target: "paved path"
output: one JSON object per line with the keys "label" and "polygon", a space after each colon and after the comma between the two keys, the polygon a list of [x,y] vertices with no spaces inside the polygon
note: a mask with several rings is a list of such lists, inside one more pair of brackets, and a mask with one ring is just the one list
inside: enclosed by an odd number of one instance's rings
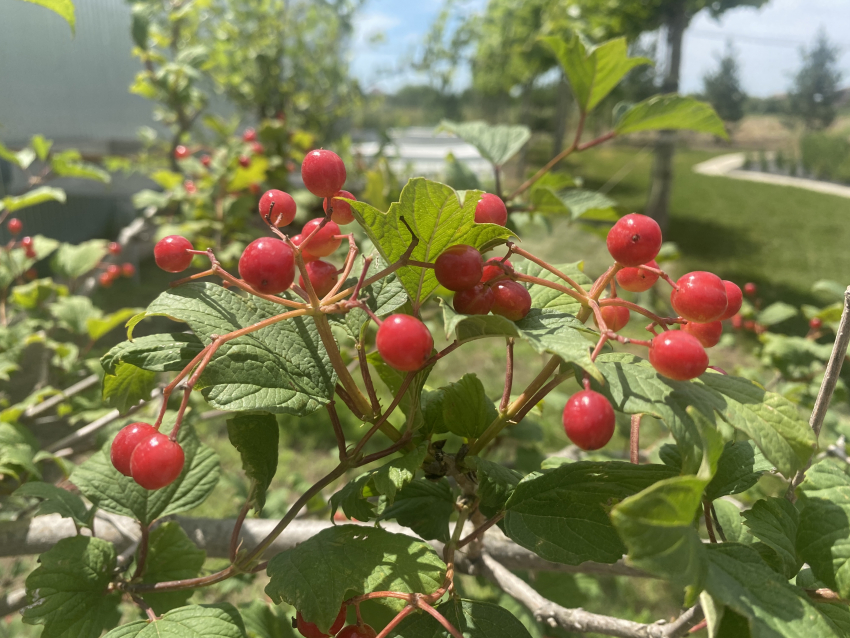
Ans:
{"label": "paved path", "polygon": [[744,153],[735,153],[719,156],[693,166],[693,171],[700,174],[714,176],[720,176],[749,181],[800,188],[827,194],[850,198],[850,187],[832,183],[802,178],[750,171],[741,170],[745,162],[746,158]]}

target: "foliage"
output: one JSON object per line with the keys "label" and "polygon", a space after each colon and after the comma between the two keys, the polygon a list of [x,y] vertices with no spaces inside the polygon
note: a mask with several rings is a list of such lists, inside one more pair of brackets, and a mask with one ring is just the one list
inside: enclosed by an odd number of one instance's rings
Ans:
{"label": "foliage", "polygon": [[802,117],[809,128],[820,129],[828,127],[836,116],[839,85],[842,75],[838,67],[839,48],[829,42],[825,31],[821,30],[811,48],[801,50],[802,66],[795,77],[791,95],[791,106],[792,112]]}
{"label": "foliage", "polygon": [[707,73],[703,78],[704,90],[707,99],[725,122],[736,122],[742,119],[744,115],[743,106],[747,98],[741,86],[739,74],[739,66],[736,52],[729,45],[723,56],[718,59],[719,65],[716,71]]}

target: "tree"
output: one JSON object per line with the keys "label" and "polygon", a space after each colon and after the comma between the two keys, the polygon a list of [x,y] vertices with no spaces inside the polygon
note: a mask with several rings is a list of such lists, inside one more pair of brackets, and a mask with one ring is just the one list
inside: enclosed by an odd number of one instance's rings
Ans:
{"label": "tree", "polygon": [[739,74],[739,66],[736,53],[732,47],[731,43],[727,43],[726,51],[723,56],[718,59],[719,67],[716,71],[707,73],[703,79],[705,96],[725,122],[736,122],[743,118],[744,112],[743,108],[747,97],[741,86]]}
{"label": "tree", "polygon": [[801,49],[802,66],[795,77],[790,100],[792,112],[802,117],[808,127],[818,129],[827,128],[833,121],[837,113],[838,86],[843,73],[837,68],[840,48],[830,43],[825,31],[821,28],[811,49]]}

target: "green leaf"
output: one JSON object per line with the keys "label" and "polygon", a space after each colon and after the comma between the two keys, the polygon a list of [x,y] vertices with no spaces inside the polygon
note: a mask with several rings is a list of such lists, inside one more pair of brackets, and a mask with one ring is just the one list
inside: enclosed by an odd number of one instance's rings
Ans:
{"label": "green leaf", "polygon": [[107,374],[103,380],[103,399],[106,404],[117,409],[123,414],[143,401],[149,400],[152,392],[156,385],[156,373],[142,369],[128,363],[119,363],[116,368],[114,375]]}
{"label": "green leaf", "polygon": [[478,494],[482,511],[488,517],[504,509],[508,500],[516,487],[523,477],[520,473],[494,462],[478,457],[471,457],[467,462],[475,467],[477,472],[478,488]]}
{"label": "green leaf", "polygon": [[49,483],[32,481],[23,484],[14,492],[14,496],[25,497],[33,497],[42,499],[36,516],[58,513],[64,518],[69,518],[79,527],[86,527],[90,525],[94,510],[89,510],[78,495]]}
{"label": "green leaf", "polygon": [[102,314],[99,308],[95,307],[90,298],[80,295],[70,295],[72,296],[61,297],[49,306],[50,313],[58,321],[61,326],[77,334],[86,334],[87,330],[86,326],[89,320],[101,318]]}
{"label": "green leaf", "polygon": [[[466,638],[532,638],[527,629],[516,617],[500,605],[490,603],[454,598],[438,606],[437,610]],[[408,616],[391,635],[406,638],[450,638],[451,634],[435,619],[428,614],[419,613]]]}
{"label": "green leaf", "polygon": [[[215,408],[233,411],[260,410],[304,416],[324,406],[333,396],[336,377],[313,320],[309,317],[295,317],[271,325],[228,342],[221,346],[201,376],[199,384],[206,400]],[[191,283],[164,292],[149,305],[145,316],[167,316],[186,323],[205,344],[211,343],[211,335],[222,335],[281,314],[285,309],[278,305],[255,297],[243,297],[212,283]]]}
{"label": "green leaf", "polygon": [[501,167],[522,148],[531,137],[531,132],[528,127],[519,125],[491,125],[482,121],[477,121],[460,123],[447,120],[443,120],[437,129],[438,131],[443,130],[453,133],[476,148],[483,158],[487,160],[496,167]]}
{"label": "green leaf", "polygon": [[[191,425],[185,422],[181,426],[177,439],[184,451],[185,465],[181,475],[171,484],[157,491],[149,491],[136,484],[132,478],[120,474],[112,465],[109,454],[111,441],[74,470],[70,480],[77,486],[85,497],[98,507],[112,513],[132,517],[147,525],[159,518],[189,510],[204,502],[218,482],[220,470],[218,457],[213,450],[199,441]],[[162,429],[167,432],[174,422],[174,413],[164,419]]]}
{"label": "green leaf", "polygon": [[48,140],[38,133],[31,138],[31,145],[37,156],[40,161],[45,161],[49,153],[53,143],[52,141]]}
{"label": "green leaf", "polygon": [[775,302],[758,312],[756,318],[757,322],[765,326],[772,326],[797,316],[798,312],[797,308],[786,303],[782,302]]}
{"label": "green leaf", "polygon": [[59,243],[55,240],[37,234],[33,239],[33,251],[36,257],[28,257],[26,251],[22,248],[14,248],[6,252],[5,258],[0,261],[0,288],[5,288],[9,286],[28,269],[55,250]]}
{"label": "green leaf", "polygon": [[566,74],[580,109],[585,113],[589,112],[605,98],[631,69],[639,65],[652,64],[651,60],[641,57],[629,58],[628,53],[628,46],[625,38],[612,39],[588,50],[579,36],[574,36],[568,41],[555,36],[541,38],[550,48]]}
{"label": "green leaf", "polygon": [[[387,263],[396,263],[412,242],[412,235],[400,220],[401,216],[409,224],[419,241],[411,256],[414,260],[432,262],[448,247],[458,244],[471,245],[483,251],[507,240],[514,234],[505,228],[494,224],[475,224],[474,210],[481,193],[477,191],[467,191],[462,202],[458,193],[446,185],[420,178],[413,178],[402,190],[399,201],[391,204],[388,213],[383,213],[365,202],[354,202],[350,204],[355,216]],[[438,286],[434,269],[406,266],[396,272],[411,299],[422,301]]]}
{"label": "green leaf", "polygon": [[517,543],[550,561],[575,565],[589,560],[613,564],[627,551],[609,520],[609,513],[615,504],[660,480],[669,478],[676,473],[664,465],[637,465],[621,462],[577,462],[567,464],[542,474],[531,474],[518,484],[508,501],[504,532]]}
{"label": "green leaf", "polygon": [[713,501],[723,496],[744,492],[757,483],[763,474],[773,468],[761,452],[752,441],[728,442],[718,462],[716,474],[705,490],[705,500]]}
{"label": "green leaf", "polygon": [[204,345],[195,335],[187,333],[167,333],[142,337],[131,341],[125,341],[115,346],[101,358],[101,365],[108,374],[114,374],[119,364],[123,362],[148,370],[156,372],[168,372],[182,371],[203,349]]}
{"label": "green leaf", "polygon": [[98,318],[92,317],[86,321],[86,328],[92,341],[96,341],[140,312],[139,308],[123,308],[108,315],[102,318]]}
{"label": "green leaf", "polygon": [[249,603],[240,605],[239,610],[245,625],[248,638],[295,638],[296,634],[291,624],[291,618],[284,609],[270,606],[266,601],[254,600]]}
{"label": "green leaf", "polygon": [[435,481],[424,479],[418,479],[405,486],[397,495],[394,503],[382,510],[380,520],[395,519],[399,524],[410,529],[424,540],[438,540],[442,542],[449,542],[449,521],[455,510],[455,499],[446,478]]}
{"label": "green leaf", "polygon": [[483,385],[475,374],[465,374],[460,380],[442,388],[443,396],[443,421],[450,432],[469,440],[478,438],[498,416],[498,412],[490,399],[486,396]]}
{"label": "green leaf", "polygon": [[[269,582],[264,591],[276,603],[285,602],[300,610],[305,620],[315,623],[320,631],[326,632],[337,616],[342,602],[353,596],[376,591],[417,592],[427,594],[434,592],[441,586],[446,567],[428,544],[404,535],[389,533],[379,528],[345,525],[325,529],[306,541],[273,557],[268,566]],[[392,599],[380,599],[398,611],[404,603]]]}
{"label": "green leaf", "polygon": [[546,214],[558,214],[567,215],[572,221],[583,220],[606,221],[615,222],[619,217],[616,210],[616,202],[607,196],[597,192],[574,188],[568,190],[557,192],[550,189],[535,189],[532,196],[532,203],[535,211]]}
{"label": "green leaf", "polygon": [[693,98],[672,94],[651,97],[629,108],[616,123],[615,132],[620,135],[642,131],[655,130],[683,129],[713,134],[724,139],[729,139],[724,124],[711,105]]}
{"label": "green leaf", "polygon": [[372,520],[375,516],[375,505],[366,499],[372,495],[368,488],[368,484],[371,478],[371,472],[367,472],[346,483],[343,487],[332,495],[329,500],[331,509],[331,517],[333,521],[337,511],[341,508],[346,517],[353,520],[364,521]]}
{"label": "green leaf", "polygon": [[63,18],[69,24],[73,36],[75,32],[75,10],[72,0],[25,0],[25,1],[42,6],[54,12]]}
{"label": "green leaf", "polygon": [[102,183],[109,183],[111,180],[111,175],[105,170],[100,167],[93,164],[81,161],[81,157],[78,151],[66,151],[54,155],[51,162],[51,168],[54,173],[61,177],[68,177],[98,181]]}
{"label": "green leaf", "polygon": [[40,624],[45,626],[40,636],[44,638],[97,638],[104,629],[119,618],[118,606],[121,597],[119,593],[106,594],[106,587],[111,582],[116,563],[115,549],[111,543],[97,538],[76,536],[61,540],[52,548],[39,557],[39,566],[26,578],[26,587],[29,604],[23,611],[23,622],[30,625]]}
{"label": "green leaf", "polygon": [[743,512],[744,523],[751,531],[753,535],[776,553],[783,568],[782,572],[788,580],[798,573],[804,562],[797,557],[796,545],[797,533],[800,517],[794,505],[784,498],[771,497],[756,502],[751,509]]}
{"label": "green leaf", "polygon": [[61,276],[73,279],[78,278],[88,273],[95,268],[108,253],[107,242],[103,240],[91,240],[77,245],[62,244],[55,254],[52,260],[52,268]]}
{"label": "green leaf", "polygon": [[[532,308],[547,309],[554,309],[574,315],[578,313],[582,305],[572,297],[557,290],[538,284],[530,284],[528,289],[532,299]],[[571,278],[585,290],[589,291],[592,286],[593,282],[583,271],[584,263],[580,261],[554,265],[554,268]],[[568,287],[570,286],[556,275],[532,262],[523,262],[515,266],[515,270],[525,275],[542,279]]]}
{"label": "green leaf", "polygon": [[269,162],[268,158],[262,156],[252,155],[250,165],[246,167],[238,166],[235,171],[232,178],[227,187],[228,192],[236,192],[247,189],[253,184],[261,184],[266,181],[266,175],[269,168]]}
{"label": "green leaf", "polygon": [[63,285],[55,283],[52,279],[44,278],[32,281],[22,285],[16,286],[11,289],[9,297],[12,302],[24,309],[31,310],[36,308],[44,302],[54,296],[60,297],[68,295],[68,288]]}
{"label": "green leaf", "polygon": [[4,209],[12,213],[22,209],[40,204],[49,201],[57,201],[63,204],[66,200],[66,196],[65,191],[59,188],[43,186],[31,190],[19,196],[7,196],[0,200],[0,210]]}
{"label": "green leaf", "polygon": [[[4,159],[16,165],[23,170],[25,170],[30,166],[37,156],[33,149],[26,147],[17,152],[12,151],[0,143],[0,159]],[[3,210],[3,203],[0,199],[0,210]]]}
{"label": "green leaf", "polygon": [[245,628],[237,609],[226,602],[212,605],[191,605],[172,610],[156,621],[141,620],[124,625],[109,632],[104,638],[246,638]]}
{"label": "green leaf", "polygon": [[227,420],[227,429],[230,442],[240,453],[243,469],[248,477],[255,485],[252,498],[256,505],[256,511],[261,511],[265,502],[266,491],[276,473],[278,462],[279,428],[275,416],[267,413],[241,414]]}
{"label": "green leaf", "polygon": [[735,542],[749,545],[753,545],[756,541],[750,530],[743,523],[742,513],[736,504],[724,499],[718,499],[712,503],[720,526],[728,542]]}
{"label": "green leaf", "polygon": [[[200,573],[206,557],[205,551],[197,547],[188,537],[178,522],[165,522],[157,527],[150,533],[148,550],[142,583],[153,583],[196,578]],[[153,608],[157,615],[161,615],[170,610],[184,605],[195,590],[181,590],[170,592],[148,592],[143,594],[144,600]]]}

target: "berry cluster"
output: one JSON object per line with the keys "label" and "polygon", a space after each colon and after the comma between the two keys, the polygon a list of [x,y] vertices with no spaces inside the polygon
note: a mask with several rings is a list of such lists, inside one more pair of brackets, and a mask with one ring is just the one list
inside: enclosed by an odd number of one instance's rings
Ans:
{"label": "berry cluster", "polygon": [[165,487],[173,482],[183,470],[185,458],[182,447],[174,440],[163,434],[151,425],[143,422],[137,422],[126,426],[118,433],[112,443],[110,456],[113,466],[123,475],[132,477],[136,483],[148,490],[156,490]]}
{"label": "berry cluster", "polygon": [[299,610],[294,620],[293,625],[304,638],[329,638],[334,635],[337,638],[376,638],[377,632],[370,626],[364,623],[360,623],[343,627],[346,617],[346,607],[343,605],[328,634],[321,632],[316,625],[305,620]]}
{"label": "berry cluster", "polygon": [[[101,262],[100,266],[105,268],[98,277],[99,284],[104,287],[108,287],[112,285],[116,279],[123,276],[129,278],[134,276],[136,272],[135,266],[132,263],[127,262],[120,264],[111,264],[105,265]],[[115,257],[119,256],[122,251],[121,245],[116,242],[109,242],[108,249],[109,254]]]}

